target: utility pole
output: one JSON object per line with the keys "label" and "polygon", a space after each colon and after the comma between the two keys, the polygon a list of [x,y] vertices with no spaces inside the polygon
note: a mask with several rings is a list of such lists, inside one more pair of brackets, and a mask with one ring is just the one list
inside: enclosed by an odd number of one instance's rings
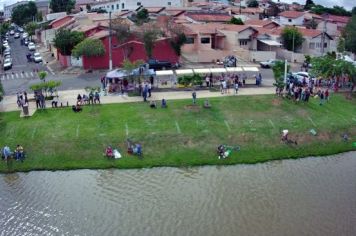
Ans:
{"label": "utility pole", "polygon": [[113,65],[112,64],[112,39],[111,30],[112,32],[111,27],[112,27],[111,24],[111,10],[109,13],[109,70],[112,70]]}
{"label": "utility pole", "polygon": [[240,1],[240,5],[239,12],[241,18],[241,0]]}
{"label": "utility pole", "polygon": [[293,29],[292,47],[292,54],[291,63],[294,63],[294,55],[295,45],[294,47],[295,42],[294,44],[295,38],[295,33]]}

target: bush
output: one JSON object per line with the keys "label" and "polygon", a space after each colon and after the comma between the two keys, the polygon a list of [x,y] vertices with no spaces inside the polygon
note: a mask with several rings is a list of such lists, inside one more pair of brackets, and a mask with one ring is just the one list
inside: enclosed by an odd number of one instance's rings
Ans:
{"label": "bush", "polygon": [[187,87],[188,86],[195,85],[199,85],[201,86],[203,82],[203,78],[198,74],[194,74],[192,75],[187,75],[178,78],[178,83],[183,85]]}

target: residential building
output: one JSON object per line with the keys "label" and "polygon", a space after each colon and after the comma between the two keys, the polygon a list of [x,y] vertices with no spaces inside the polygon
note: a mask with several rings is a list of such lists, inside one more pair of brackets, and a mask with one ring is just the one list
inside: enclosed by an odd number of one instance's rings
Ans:
{"label": "residential building", "polygon": [[50,4],[50,0],[36,0],[35,3],[37,7],[38,11],[39,12],[41,13],[43,17],[50,13],[50,7],[49,9]]}
{"label": "residential building", "polygon": [[284,11],[279,14],[279,23],[282,25],[287,25],[302,26],[304,23],[304,12],[294,11]]}
{"label": "residential building", "polygon": [[262,20],[250,19],[251,20],[247,20],[243,23],[246,25],[254,27],[260,27],[270,29],[276,28],[280,26],[280,24],[274,21],[273,21],[266,19]]}
{"label": "residential building", "polygon": [[4,4],[4,16],[6,20],[11,18],[12,12],[15,7],[26,4],[29,2],[27,1],[21,1],[8,5]]}
{"label": "residential building", "polygon": [[186,12],[185,14],[186,20],[187,20],[192,23],[208,23],[212,22],[219,23],[226,23],[230,21],[232,17],[232,16],[227,13],[219,12],[207,12],[200,11],[196,12]]}
{"label": "residential building", "polygon": [[135,10],[140,7],[158,7],[156,6],[165,7],[182,7],[183,5],[183,0],[109,0],[107,1],[102,1],[98,2],[90,3],[91,9],[104,9],[108,12],[113,12],[125,10]]}
{"label": "residential building", "polygon": [[[34,1],[38,9],[38,11],[42,13],[42,17],[43,16],[47,15],[50,11],[49,7],[50,1],[51,0],[36,0]],[[4,5],[4,15],[5,19],[7,19],[11,18],[12,13],[13,9],[17,6],[23,5],[28,3],[30,1],[24,0],[26,1],[19,1],[13,4],[8,5]]]}

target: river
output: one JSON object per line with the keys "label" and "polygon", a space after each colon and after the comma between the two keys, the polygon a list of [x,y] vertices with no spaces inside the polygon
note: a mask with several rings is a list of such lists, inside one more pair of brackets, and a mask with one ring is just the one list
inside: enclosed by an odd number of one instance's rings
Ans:
{"label": "river", "polygon": [[46,171],[0,175],[0,235],[121,235],[125,236],[134,235],[163,236],[176,235],[208,236],[251,235],[291,235],[356,236],[356,151],[329,157],[276,161],[255,165],[211,166],[191,168],[161,168],[130,170],[87,170],[50,172]]}

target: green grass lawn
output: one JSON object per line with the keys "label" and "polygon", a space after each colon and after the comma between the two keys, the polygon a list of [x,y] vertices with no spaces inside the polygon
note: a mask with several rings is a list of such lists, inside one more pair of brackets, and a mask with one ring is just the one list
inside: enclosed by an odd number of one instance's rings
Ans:
{"label": "green grass lawn", "polygon": [[[169,109],[152,109],[143,103],[134,103],[88,106],[80,113],[74,113],[69,109],[48,109],[44,111],[37,111],[33,117],[24,119],[19,117],[19,112],[0,113],[0,144],[2,148],[6,144],[13,148],[18,144],[22,144],[28,155],[24,163],[13,161],[9,163],[0,162],[0,172],[39,170],[55,170],[85,168],[133,168],[163,166],[185,166],[215,164],[255,163],[271,160],[317,155],[325,155],[352,150],[352,142],[356,142],[356,99],[348,100],[342,95],[335,95],[327,105],[319,106],[319,99],[313,99],[307,104],[299,104],[270,95],[264,96],[241,96],[210,99],[212,109],[202,109],[203,99],[198,100],[199,106],[191,107],[191,100],[182,100],[168,101]],[[142,160],[126,154],[126,143],[127,131],[129,137],[140,142],[143,147],[144,157]],[[232,154],[228,159],[218,160],[216,150],[218,144],[239,145],[241,150]],[[117,160],[109,160],[102,155],[107,144],[119,148],[124,157]],[[290,138],[298,140],[298,145],[288,145],[280,142],[281,130],[290,130]],[[348,142],[343,142],[340,135],[347,131],[352,139]],[[308,132],[312,127],[319,133],[314,137]]]}

